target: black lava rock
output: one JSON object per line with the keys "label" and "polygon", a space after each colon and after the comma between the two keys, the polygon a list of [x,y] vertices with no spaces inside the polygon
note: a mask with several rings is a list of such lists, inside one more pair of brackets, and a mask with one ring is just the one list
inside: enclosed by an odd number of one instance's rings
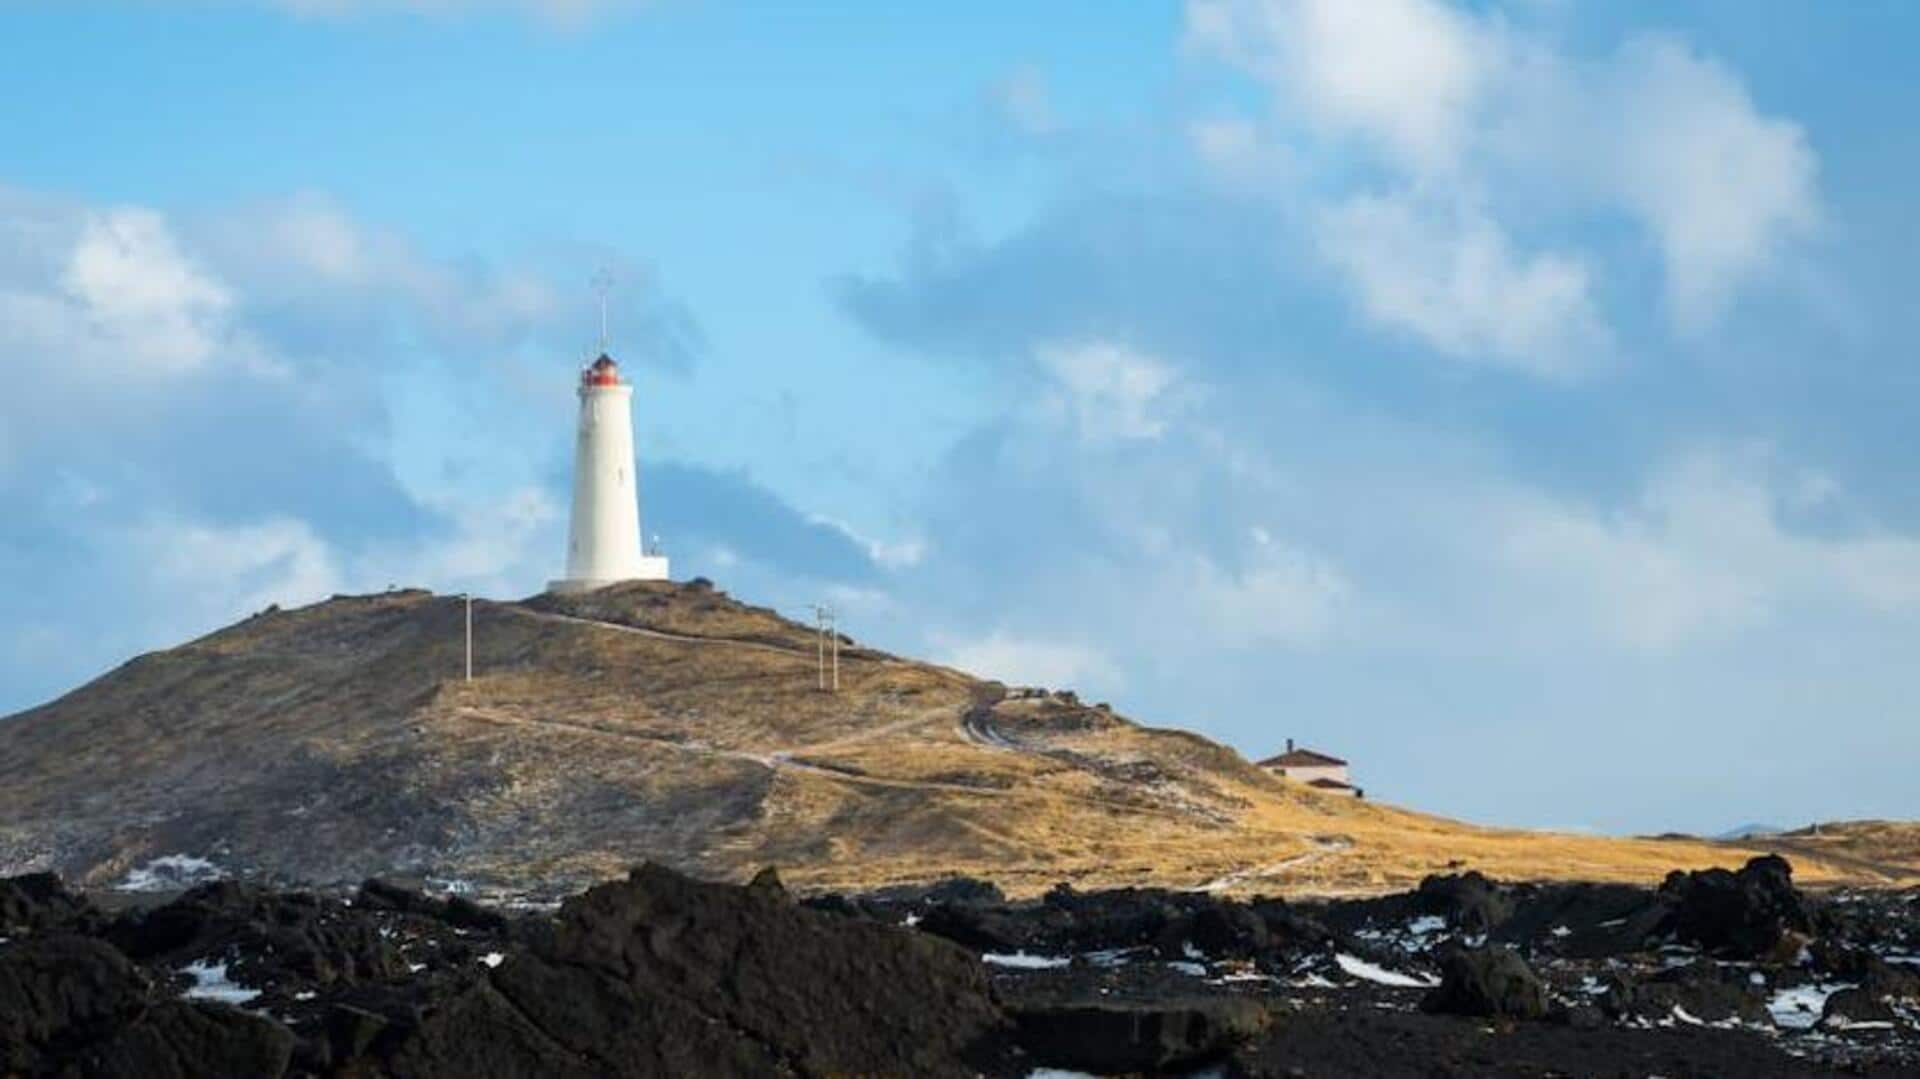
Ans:
{"label": "black lava rock", "polygon": [[90,902],[68,890],[58,876],[47,872],[0,879],[0,937],[13,937],[54,930],[70,929],[84,932],[98,925],[102,916]]}
{"label": "black lava rock", "polygon": [[1513,914],[1513,904],[1505,890],[1474,870],[1464,874],[1428,876],[1420,882],[1414,898],[1416,909],[1422,913],[1443,916],[1450,926],[1462,932],[1486,934],[1504,923]]}
{"label": "black lava rock", "polygon": [[365,1041],[358,1058],[333,1061],[335,1069],[376,1074],[520,1076],[750,1074],[772,1073],[960,1075],[1004,1071],[1010,1027],[991,997],[984,970],[974,957],[935,937],[808,909],[772,889],[701,883],[651,864],[566,902],[553,924],[528,934],[524,949],[496,968],[461,973],[435,987],[433,999],[407,1011],[363,1006],[390,1024],[384,1029],[360,1017],[342,1018],[333,1036],[346,1048]]}
{"label": "black lava rock", "polygon": [[1890,1024],[1897,1021],[1897,1016],[1884,998],[1864,988],[1849,988],[1833,993],[1825,1000],[1820,1024],[1828,1028],[1842,1029],[1863,1024]]}
{"label": "black lava rock", "polygon": [[1792,886],[1790,864],[1774,854],[1754,858],[1737,872],[1717,869],[1669,874],[1660,892],[1674,902],[1673,929],[1678,938],[1724,958],[1756,959],[1768,956],[1779,946],[1788,930],[1809,934],[1813,929],[1806,906]]}
{"label": "black lava rock", "polygon": [[122,954],[102,940],[55,934],[37,937],[0,953],[0,1075],[142,1076],[158,1079],[278,1076],[285,1070],[295,1042],[291,1032],[279,1024],[223,1005],[166,999],[148,977]]}
{"label": "black lava rock", "polygon": [[1549,1010],[1545,988],[1530,967],[1515,953],[1503,946],[1484,949],[1449,948],[1441,956],[1442,983],[1427,994],[1420,1004],[1423,1010],[1435,1013],[1472,1016],[1535,1019],[1544,1017]]}

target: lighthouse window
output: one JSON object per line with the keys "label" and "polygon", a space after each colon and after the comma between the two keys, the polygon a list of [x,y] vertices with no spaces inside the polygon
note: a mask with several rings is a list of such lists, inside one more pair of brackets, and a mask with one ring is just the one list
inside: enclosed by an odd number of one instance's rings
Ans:
{"label": "lighthouse window", "polygon": [[626,481],[626,471],[624,467],[617,468],[617,480],[622,486]]}

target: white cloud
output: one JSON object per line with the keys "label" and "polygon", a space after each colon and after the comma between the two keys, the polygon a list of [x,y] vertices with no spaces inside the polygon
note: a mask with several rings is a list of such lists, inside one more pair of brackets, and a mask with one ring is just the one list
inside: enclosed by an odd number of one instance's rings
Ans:
{"label": "white cloud", "polygon": [[[1600,61],[1574,57],[1548,36],[1516,28],[1495,9],[1472,10],[1440,0],[1190,0],[1187,18],[1189,46],[1244,70],[1274,91],[1276,131],[1370,147],[1393,189],[1480,221],[1475,227],[1422,231],[1419,255],[1441,268],[1419,275],[1434,283],[1458,282],[1454,268],[1473,260],[1500,259],[1523,223],[1493,192],[1521,191],[1527,201],[1586,222],[1624,216],[1647,231],[1662,256],[1669,311],[1677,327],[1695,332],[1713,324],[1736,293],[1772,268],[1788,244],[1807,233],[1818,219],[1817,161],[1797,123],[1760,113],[1737,75],[1670,36],[1637,36]],[[1456,289],[1441,286],[1411,300],[1425,313],[1409,319],[1406,299],[1382,306],[1380,282],[1407,280],[1409,246],[1388,236],[1357,246],[1339,229],[1323,234],[1322,253],[1352,280],[1366,309],[1387,324],[1421,333],[1450,354],[1507,348],[1515,341],[1587,335],[1598,318],[1588,299],[1585,260],[1567,254],[1546,258],[1511,280],[1532,290],[1529,299],[1501,312],[1480,303],[1472,332],[1431,312]],[[1256,153],[1245,129],[1221,129],[1196,142],[1197,153],[1230,174]],[[1383,196],[1347,195],[1345,205],[1367,207]],[[1317,154],[1347,172],[1346,154]]]}
{"label": "white cloud", "polygon": [[562,506],[547,492],[533,486],[458,501],[427,499],[423,502],[452,524],[452,534],[410,541],[395,548],[369,552],[360,558],[362,586],[372,587],[375,580],[453,591],[471,591],[494,595],[506,594],[534,587],[542,568],[557,566],[564,543]]}
{"label": "white cloud", "polygon": [[1044,345],[1036,350],[1036,360],[1053,382],[1055,391],[1044,404],[1050,411],[1067,419],[1086,443],[1158,439],[1166,430],[1170,391],[1178,379],[1174,370],[1160,361],[1111,342],[1089,341],[1070,344]]}
{"label": "white cloud", "polygon": [[1172,568],[1176,589],[1183,594],[1191,624],[1205,626],[1207,635],[1245,647],[1308,645],[1328,637],[1353,589],[1335,564],[1310,552],[1284,544],[1262,529],[1254,532],[1252,549],[1241,568],[1232,571],[1195,556]]}
{"label": "white cloud", "polygon": [[363,224],[324,196],[308,193],[243,209],[203,222],[198,237],[208,255],[248,285],[249,299],[318,308],[330,303],[351,308],[355,317],[399,305],[442,345],[460,347],[515,341],[562,310],[562,299],[543,277],[518,266],[466,266],[427,257],[402,235]]}
{"label": "white cloud", "polygon": [[162,216],[140,208],[122,208],[87,214],[60,284],[113,358],[112,371],[174,373],[193,370],[210,362],[220,344],[231,299],[226,288],[183,255]]}
{"label": "white cloud", "polygon": [[1544,376],[1566,376],[1587,367],[1606,347],[1607,331],[1589,296],[1589,270],[1577,256],[1551,253],[1519,255],[1498,223],[1476,212],[1419,205],[1412,196],[1358,196],[1322,212],[1317,226],[1322,250],[1354,282],[1363,310],[1378,322],[1410,331],[1446,353]]}
{"label": "white cloud", "polygon": [[1592,625],[1602,638],[1637,649],[1662,651],[1758,629],[1789,616],[1819,612],[1920,614],[1920,540],[1873,530],[1844,536],[1803,535],[1786,527],[1782,511],[1798,497],[1791,484],[1774,481],[1757,465],[1733,455],[1708,452],[1675,461],[1650,482],[1635,505],[1612,514],[1537,494],[1512,496],[1477,510],[1496,525],[1493,573],[1503,578],[1503,589],[1543,614],[1563,617],[1567,626]]}
{"label": "white cloud", "polygon": [[1488,82],[1500,47],[1497,35],[1480,22],[1432,0],[1193,0],[1187,10],[1189,45],[1227,58],[1270,82],[1287,109],[1299,109],[1306,120],[1324,129],[1369,140],[1409,167],[1424,171],[1448,171],[1462,150],[1475,106]]}
{"label": "white cloud", "polygon": [[224,525],[173,518],[157,518],[134,527],[112,553],[134,560],[143,569],[142,582],[155,601],[149,608],[172,634],[202,631],[273,604],[288,606],[313,603],[342,588],[345,579],[335,552],[306,522],[277,516],[252,524]]}
{"label": "white cloud", "polygon": [[1012,684],[1062,689],[1090,685],[1102,692],[1112,692],[1125,682],[1119,668],[1098,649],[1074,641],[1040,638],[996,630],[984,637],[937,642],[937,663]]}
{"label": "white cloud", "polygon": [[920,564],[926,553],[926,543],[917,537],[891,542],[867,536],[841,521],[823,515],[809,514],[806,519],[811,523],[823,525],[839,532],[863,550],[874,563],[888,570],[908,569]]}
{"label": "white cloud", "polygon": [[1621,119],[1621,147],[1608,155],[1619,199],[1653,229],[1665,257],[1669,303],[1682,325],[1697,329],[1716,318],[1740,283],[1772,263],[1785,244],[1810,230],[1819,216],[1816,189],[1817,160],[1798,124],[1760,114],[1735,74],[1668,37],[1649,37],[1632,42],[1617,56],[1603,77],[1612,85],[1609,105]]}

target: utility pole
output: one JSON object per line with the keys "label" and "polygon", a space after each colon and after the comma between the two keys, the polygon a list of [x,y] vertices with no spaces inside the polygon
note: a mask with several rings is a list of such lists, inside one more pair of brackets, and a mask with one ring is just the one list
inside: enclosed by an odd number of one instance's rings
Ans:
{"label": "utility pole", "polygon": [[465,601],[465,680],[470,683],[473,679],[473,598],[471,593],[462,593]]}
{"label": "utility pole", "polygon": [[816,604],[811,606],[816,619],[818,689],[824,692],[828,691],[837,692],[839,688],[838,659],[839,645],[835,613],[830,607]]}

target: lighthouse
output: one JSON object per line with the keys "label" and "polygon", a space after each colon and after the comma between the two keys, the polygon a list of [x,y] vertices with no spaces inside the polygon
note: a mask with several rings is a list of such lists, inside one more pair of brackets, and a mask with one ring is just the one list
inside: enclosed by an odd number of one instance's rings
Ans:
{"label": "lighthouse", "polygon": [[667,558],[643,551],[631,410],[632,386],[621,377],[618,364],[604,352],[581,372],[577,393],[580,402],[566,577],[550,582],[549,591],[564,593],[588,591],[631,580],[666,580],[669,575]]}

